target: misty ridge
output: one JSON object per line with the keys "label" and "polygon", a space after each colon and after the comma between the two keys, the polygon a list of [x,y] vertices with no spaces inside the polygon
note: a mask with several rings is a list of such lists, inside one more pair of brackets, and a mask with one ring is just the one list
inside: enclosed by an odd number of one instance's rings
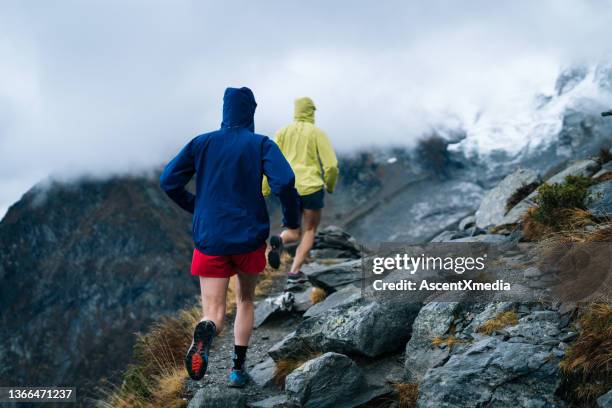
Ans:
{"label": "misty ridge", "polygon": [[[36,12],[7,3],[0,6],[0,24],[7,33],[0,46],[3,63],[0,69],[0,141],[2,190],[0,194],[0,215],[33,185],[51,175],[56,178],[137,173],[162,164],[193,136],[219,127],[222,90],[227,86],[251,86],[259,104],[256,114],[256,131],[269,136],[292,119],[292,99],[308,94],[318,104],[317,124],[328,133],[336,149],[347,154],[372,148],[413,147],[426,133],[462,129],[467,140],[452,148],[485,155],[503,149],[512,155],[527,145],[532,147],[560,127],[563,108],[572,102],[564,99],[589,98],[609,105],[609,95],[599,95],[586,81],[566,98],[556,93],[555,82],[565,67],[588,65],[588,75],[595,75],[596,66],[604,66],[611,49],[608,39],[610,9],[597,2],[582,3],[552,2],[493,5],[480,0],[455,8],[436,2],[425,5],[394,1],[376,10],[319,3],[311,9],[277,2],[265,5],[242,4],[218,5],[183,1],[173,7],[111,4],[45,7]],[[286,13],[309,22],[310,36],[304,36],[295,23],[278,17]],[[238,29],[229,34],[218,15],[231,14]],[[246,30],[257,21],[257,30]],[[329,18],[319,19],[322,9]]]}

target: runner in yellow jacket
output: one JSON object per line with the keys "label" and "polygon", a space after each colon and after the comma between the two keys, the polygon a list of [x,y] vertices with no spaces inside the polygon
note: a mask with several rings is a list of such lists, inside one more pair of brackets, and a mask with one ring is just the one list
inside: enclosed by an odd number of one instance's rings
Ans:
{"label": "runner in yellow jacket", "polygon": [[[338,164],[336,155],[326,134],[314,125],[314,115],[316,108],[312,100],[306,96],[295,101],[294,122],[278,131],[275,136],[276,142],[295,173],[295,186],[301,198],[302,214],[302,220],[301,241],[297,249],[291,269],[288,275],[288,284],[305,282],[305,275],[299,270],[313,245],[317,229],[321,219],[321,213],[324,206],[324,188],[329,193],[333,192],[336,184],[338,173]],[[284,244],[295,242],[300,239],[300,229],[285,229],[280,236],[273,236],[270,240],[271,249],[267,256],[271,267],[278,268],[280,264],[280,257]],[[263,195],[268,195],[270,191],[266,178],[263,182]]]}

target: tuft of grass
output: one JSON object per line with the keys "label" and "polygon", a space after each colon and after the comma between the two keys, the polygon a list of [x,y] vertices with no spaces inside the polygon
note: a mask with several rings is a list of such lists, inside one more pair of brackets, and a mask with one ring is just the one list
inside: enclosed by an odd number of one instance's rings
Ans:
{"label": "tuft of grass", "polygon": [[596,183],[601,183],[607,181],[612,180],[612,172],[607,172],[594,179]]}
{"label": "tuft of grass", "polygon": [[316,287],[313,287],[310,294],[310,300],[313,305],[322,301],[326,299],[327,295],[327,293],[324,289]]}
{"label": "tuft of grass", "polygon": [[306,362],[321,355],[321,352],[308,350],[303,353],[300,357],[294,358],[281,359],[275,362],[275,370],[273,379],[275,384],[281,389],[284,389],[285,379],[289,374],[302,365]]}
{"label": "tuft of grass", "polygon": [[576,407],[591,404],[599,397],[612,387],[612,304],[608,301],[598,301],[590,304],[582,311],[576,325],[579,330],[579,336],[567,350],[565,355],[559,366],[564,374],[563,393],[565,398],[571,405]]}
{"label": "tuft of grass", "polygon": [[518,324],[518,314],[514,311],[507,311],[498,314],[493,318],[486,321],[478,328],[478,332],[480,332],[486,335],[490,335],[497,330],[500,330],[506,327]]}
{"label": "tuft of grass", "polygon": [[[103,400],[97,402],[98,406],[104,408],[152,408],[157,407],[180,408],[186,406],[184,384],[186,374],[183,365],[184,354],[192,340],[193,329],[203,316],[199,298],[198,305],[183,310],[172,316],[165,316],[151,326],[146,334],[138,334],[134,350],[134,363],[126,369],[121,385],[102,388]],[[255,296],[263,296],[268,294],[277,278],[284,276],[284,266],[277,270],[267,267],[260,275]],[[231,278],[227,296],[227,314],[231,315],[235,312],[236,278]],[[282,260],[283,266],[291,262],[291,256],[284,254]]]}
{"label": "tuft of grass", "polygon": [[398,398],[397,402],[399,408],[415,408],[418,399],[419,393],[419,383],[397,383],[393,385]]}
{"label": "tuft of grass", "polygon": [[461,343],[462,341],[453,335],[448,335],[450,336],[437,336],[432,339],[432,345],[438,347],[444,345],[448,347],[452,347],[456,344]]}
{"label": "tuft of grass", "polygon": [[530,241],[538,241],[559,231],[582,228],[595,222],[592,216],[586,209],[588,188],[595,183],[592,179],[581,176],[567,176],[564,182],[559,184],[551,184],[545,183],[538,188],[538,194],[534,199],[536,206],[528,210],[523,217],[523,237]]}
{"label": "tuft of grass", "polygon": [[524,199],[530,194],[537,189],[540,184],[539,182],[534,182],[523,185],[512,194],[508,199],[506,203],[506,212],[510,211],[511,209]]}
{"label": "tuft of grass", "polygon": [[588,188],[593,184],[593,180],[583,176],[567,176],[562,184],[557,183],[551,184],[545,183],[538,188],[538,195],[533,199],[536,205],[536,209],[531,216],[537,221],[556,230],[560,230],[565,224],[564,210],[575,209],[585,209]]}

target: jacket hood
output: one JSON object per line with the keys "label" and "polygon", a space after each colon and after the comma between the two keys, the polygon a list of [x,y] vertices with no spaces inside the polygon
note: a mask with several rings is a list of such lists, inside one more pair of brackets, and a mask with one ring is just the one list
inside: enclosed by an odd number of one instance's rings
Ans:
{"label": "jacket hood", "polygon": [[316,109],[314,102],[308,97],[303,97],[295,100],[294,120],[298,121],[302,121],[309,122],[314,124],[314,113]]}
{"label": "jacket hood", "polygon": [[224,93],[223,116],[221,127],[225,128],[244,127],[249,129],[254,133],[254,115],[257,104],[255,100],[253,92],[248,87],[244,87],[240,88],[227,88]]}

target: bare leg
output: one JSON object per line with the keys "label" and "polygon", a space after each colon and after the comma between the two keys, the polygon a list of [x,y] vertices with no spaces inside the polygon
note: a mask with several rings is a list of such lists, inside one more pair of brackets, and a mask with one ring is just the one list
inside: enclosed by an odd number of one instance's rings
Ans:
{"label": "bare leg", "polygon": [[237,275],[236,296],[236,314],[234,326],[235,345],[242,346],[248,346],[254,323],[254,304],[253,304],[255,289],[258,279],[258,275],[249,274],[239,271]]}
{"label": "bare leg", "polygon": [[280,236],[283,242],[283,244],[287,244],[297,242],[300,238],[300,230],[299,228],[297,229],[286,229],[281,232]]}
{"label": "bare leg", "polygon": [[298,245],[291,269],[290,273],[294,274],[300,271],[300,269],[313,245],[317,229],[321,219],[321,210],[312,210],[306,209],[303,211],[302,228],[302,236],[300,244]]}
{"label": "bare leg", "polygon": [[224,323],[226,308],[226,295],[230,278],[208,278],[200,277],[200,281],[202,300],[203,320],[210,320],[214,322],[218,334],[222,331]]}

